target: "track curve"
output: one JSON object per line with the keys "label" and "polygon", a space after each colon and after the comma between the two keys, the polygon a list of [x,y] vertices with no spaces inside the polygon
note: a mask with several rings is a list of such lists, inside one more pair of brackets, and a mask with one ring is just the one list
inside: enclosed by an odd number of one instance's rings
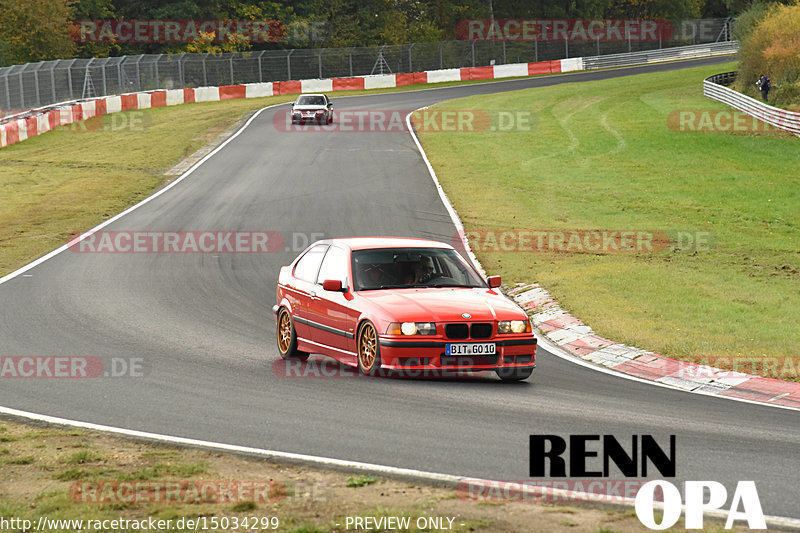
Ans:
{"label": "track curve", "polygon": [[[683,393],[605,375],[561,360],[540,349],[537,369],[528,383],[502,384],[493,378],[453,381],[378,379],[293,379],[277,377],[271,364],[277,359],[272,312],[277,271],[297,254],[291,250],[268,254],[80,254],[67,251],[0,285],[0,355],[82,355],[144,359],[145,377],[89,380],[1,380],[0,406],[94,423],[210,441],[483,478],[516,480],[528,478],[528,434],[611,433],[622,439],[634,434],[677,435],[678,479],[719,480],[731,491],[738,480],[756,480],[765,514],[800,518],[795,496],[800,462],[798,413]],[[330,237],[365,235],[417,236],[450,242],[455,230],[409,133],[280,133],[271,120],[280,107],[262,111],[242,133],[172,189],[109,225],[106,230],[265,230]],[[337,109],[413,109],[452,98],[726,62],[727,58],[437,89],[335,99]]]}

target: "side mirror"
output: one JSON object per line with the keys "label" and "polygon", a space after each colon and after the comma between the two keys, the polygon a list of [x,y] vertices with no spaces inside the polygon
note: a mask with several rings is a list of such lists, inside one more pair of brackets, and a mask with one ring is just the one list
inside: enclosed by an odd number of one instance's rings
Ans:
{"label": "side mirror", "polygon": [[500,287],[501,283],[501,276],[497,275],[493,276],[489,276],[487,279],[488,284],[490,288],[496,288]]}
{"label": "side mirror", "polygon": [[322,285],[324,290],[332,292],[338,292],[342,291],[342,280],[327,279],[329,280],[324,280]]}

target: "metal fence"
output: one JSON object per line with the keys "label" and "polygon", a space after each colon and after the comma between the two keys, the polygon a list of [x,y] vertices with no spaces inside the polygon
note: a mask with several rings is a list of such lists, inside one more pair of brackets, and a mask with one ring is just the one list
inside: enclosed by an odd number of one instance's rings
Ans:
{"label": "metal fence", "polygon": [[716,42],[705,45],[695,45],[637,52],[589,57],[583,57],[583,68],[587,70],[628,66],[667,61],[671,61],[713,56],[735,54],[738,50],[739,46],[737,41]]}
{"label": "metal fence", "polygon": [[800,137],[800,113],[780,109],[738,92],[728,87],[736,78],[736,72],[728,72],[709,77],[703,81],[703,92],[706,97],[716,100],[781,130],[788,131]]}
{"label": "metal fence", "polygon": [[0,106],[3,115],[71,100],[149,90],[305,79],[361,76],[373,74],[402,73],[451,68],[540,61],[645,51],[709,42],[729,41],[731,19],[697,19],[673,22],[674,32],[668,40],[648,41],[633,40],[584,42],[566,41],[449,41],[373,47],[271,50],[216,54],[162,54],[48,61],[0,68]]}

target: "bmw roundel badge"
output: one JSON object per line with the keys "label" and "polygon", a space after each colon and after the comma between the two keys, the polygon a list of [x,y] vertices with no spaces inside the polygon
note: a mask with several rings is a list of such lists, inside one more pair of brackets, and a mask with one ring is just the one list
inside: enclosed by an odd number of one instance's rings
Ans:
{"label": "bmw roundel badge", "polygon": [[472,316],[468,313],[463,313],[462,316],[464,319],[470,319],[471,317]]}

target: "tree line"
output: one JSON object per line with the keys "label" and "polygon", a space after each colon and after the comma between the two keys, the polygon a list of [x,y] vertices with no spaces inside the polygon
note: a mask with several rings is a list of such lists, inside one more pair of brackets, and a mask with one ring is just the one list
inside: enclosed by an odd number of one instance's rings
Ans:
{"label": "tree line", "polygon": [[[228,0],[0,0],[0,64],[5,65],[53,59],[80,57],[100,57],[149,53],[210,52],[311,47],[348,47],[435,41],[457,39],[456,28],[460,20],[517,18],[536,19],[673,19],[725,17],[735,15],[750,7],[752,0],[295,0],[272,0],[253,2]],[[213,32],[201,32],[190,42],[135,42],[107,39],[97,42],[77,42],[75,21],[91,20],[158,21],[200,20],[279,21],[285,28],[305,30],[307,39],[274,39],[268,42],[255,42],[234,36],[219,43]],[[776,0],[787,4],[794,0]]]}

